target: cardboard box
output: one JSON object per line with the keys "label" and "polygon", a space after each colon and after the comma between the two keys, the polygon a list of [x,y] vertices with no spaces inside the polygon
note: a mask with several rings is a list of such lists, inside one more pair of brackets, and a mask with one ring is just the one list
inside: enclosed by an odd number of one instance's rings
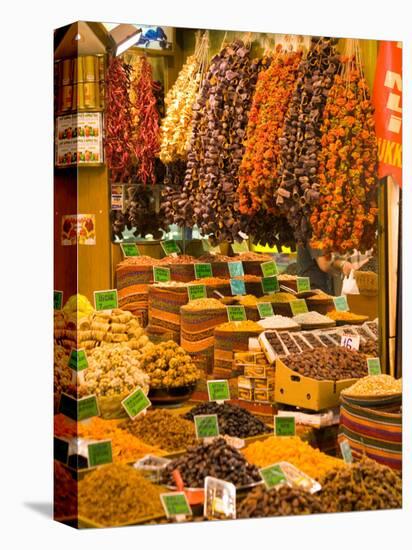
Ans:
{"label": "cardboard box", "polygon": [[378,296],[367,296],[361,294],[357,295],[347,295],[347,299],[350,311],[359,315],[365,315],[369,317],[369,320],[374,320],[378,315]]}
{"label": "cardboard box", "polygon": [[238,391],[238,398],[239,400],[252,401],[254,396],[254,393],[252,389],[239,388]]}
{"label": "cardboard box", "polygon": [[274,378],[256,378],[254,381],[254,386],[255,390],[269,390],[273,391],[275,383]]}
{"label": "cardboard box", "polygon": [[234,352],[234,360],[238,363],[249,363],[253,364],[266,365],[267,361],[264,353],[260,351],[261,352]]}
{"label": "cardboard box", "polygon": [[274,400],[274,393],[272,390],[264,389],[254,390],[254,400],[257,402],[273,402]]}
{"label": "cardboard box", "polygon": [[252,378],[247,377],[243,376],[239,376],[238,379],[238,388],[241,389],[248,389],[250,390],[254,388],[254,379]]}

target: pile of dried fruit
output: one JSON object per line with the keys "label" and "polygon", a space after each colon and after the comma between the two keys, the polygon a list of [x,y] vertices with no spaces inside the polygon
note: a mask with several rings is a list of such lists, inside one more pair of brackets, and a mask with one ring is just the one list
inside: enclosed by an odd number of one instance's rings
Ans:
{"label": "pile of dried fruit", "polygon": [[54,347],[54,393],[59,395],[62,391],[66,391],[68,387],[72,385],[73,371],[68,365],[69,361],[69,356],[65,349],[62,346],[56,345]]}
{"label": "pile of dried fruit", "polygon": [[356,314],[348,311],[344,311],[332,310],[326,314],[326,316],[335,321],[344,321],[353,322],[362,321],[366,320],[365,316]]}
{"label": "pile of dried fruit", "polygon": [[77,483],[65,467],[57,461],[54,461],[54,489],[53,508],[54,518],[65,518],[77,516],[78,507],[77,504]]}

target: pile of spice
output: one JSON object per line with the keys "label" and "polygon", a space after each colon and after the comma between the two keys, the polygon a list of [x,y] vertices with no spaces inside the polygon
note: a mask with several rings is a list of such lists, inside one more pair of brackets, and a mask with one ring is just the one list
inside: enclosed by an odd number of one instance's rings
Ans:
{"label": "pile of spice", "polygon": [[174,452],[188,447],[196,443],[196,437],[193,423],[164,409],[157,409],[152,411],[148,411],[146,415],[141,415],[135,420],[129,420],[121,424],[121,428],[129,432],[143,441],[148,444],[153,445],[170,452]]}
{"label": "pile of spice", "polygon": [[214,309],[224,309],[225,307],[219,300],[212,298],[203,298],[199,299],[192,300],[187,304],[181,307],[184,311],[200,311]]}
{"label": "pile of spice", "polygon": [[262,327],[258,323],[248,320],[243,321],[232,321],[223,323],[216,328],[220,331],[237,332],[262,332]]}
{"label": "pile of spice", "polygon": [[192,256],[183,254],[175,256],[170,255],[166,256],[160,260],[159,259],[159,264],[169,264],[173,265],[178,264],[191,264],[198,263],[198,260]]}
{"label": "pile of spice", "polygon": [[257,304],[258,300],[256,296],[249,294],[241,296],[236,296],[237,301],[240,305],[249,306],[253,306]]}
{"label": "pile of spice", "polygon": [[138,522],[147,516],[164,515],[159,495],[165,490],[154,485],[146,479],[135,469],[130,466],[117,464],[111,464],[95,470],[78,483],[79,509],[79,515],[105,526],[113,526]]}
{"label": "pile of spice", "polygon": [[117,267],[140,265],[149,265],[147,266],[159,265],[160,261],[159,259],[144,255],[133,257],[128,257],[123,260],[117,264]]}
{"label": "pile of spice", "polygon": [[208,263],[225,262],[223,263],[234,261],[234,258],[223,254],[219,254],[207,253],[199,257],[199,261],[204,263]]}
{"label": "pile of spice", "polygon": [[335,321],[356,322],[361,322],[366,320],[365,316],[356,314],[348,311],[342,311],[332,310],[326,314],[329,318]]}
{"label": "pile of spice", "polygon": [[189,283],[192,284],[200,284],[208,286],[212,286],[227,285],[229,284],[229,280],[227,279],[216,277],[206,277],[199,280],[200,279],[193,280]]}
{"label": "pile of spice", "polygon": [[354,384],[346,389],[342,390],[342,395],[353,396],[365,396],[369,397],[376,396],[388,396],[402,393],[402,379],[398,379],[398,380],[391,376],[386,374],[381,374],[379,375],[367,376],[359,380]]}
{"label": "pile of spice", "polygon": [[254,464],[260,468],[283,461],[291,463],[297,468],[311,477],[318,480],[328,472],[335,468],[344,467],[345,463],[341,460],[327,455],[312,447],[307,443],[296,436],[290,437],[280,437],[272,436],[262,441],[257,441],[249,445],[242,451],[248,462]]}
{"label": "pile of spice", "polygon": [[326,512],[337,512],[371,510],[395,509],[402,507],[402,482],[400,476],[393,470],[372,460],[364,458],[361,461],[343,469],[334,470],[325,475],[321,481],[322,489],[319,495],[322,505]]}
{"label": "pile of spice", "polygon": [[315,311],[310,311],[308,312],[299,314],[294,316],[292,319],[301,325],[331,325],[332,319]]}
{"label": "pile of spice", "polygon": [[267,301],[274,303],[287,303],[297,299],[296,298],[295,296],[289,293],[285,292],[279,292],[277,293],[276,293],[265,296],[258,298],[257,302],[269,302]]}
{"label": "pile of spice", "polygon": [[189,448],[185,454],[173,460],[166,466],[163,476],[163,482],[169,485],[175,485],[172,473],[175,469],[179,470],[181,476],[185,487],[199,488],[204,486],[204,480],[206,476],[212,476],[232,483],[237,487],[243,487],[262,480],[257,468],[247,462],[240,452],[233,447],[227,444],[223,438],[217,438],[210,442],[204,442],[194,447]]}
{"label": "pile of spice", "polygon": [[274,259],[271,255],[253,252],[251,251],[247,251],[249,252],[244,252],[237,256],[232,258],[232,261],[259,261],[264,262]]}
{"label": "pile of spice", "polygon": [[293,320],[293,319],[279,315],[273,315],[273,316],[262,319],[257,323],[264,328],[271,329],[299,329],[300,325]]}
{"label": "pile of spice", "polygon": [[195,415],[208,415],[215,414],[218,416],[219,434],[226,435],[242,438],[254,436],[270,432],[271,430],[265,423],[245,409],[241,407],[227,403],[219,404],[215,402],[205,402],[197,405],[184,415],[184,418],[193,421]]}
{"label": "pile of spice", "polygon": [[54,517],[57,518],[72,517],[77,516],[77,483],[65,467],[59,461],[54,461],[54,497],[53,501],[54,511]]}
{"label": "pile of spice", "polygon": [[319,513],[324,511],[318,497],[302,489],[283,486],[269,490],[262,486],[258,486],[251,492],[247,496],[240,504],[237,511],[237,518],[269,517],[276,516],[305,515]]}

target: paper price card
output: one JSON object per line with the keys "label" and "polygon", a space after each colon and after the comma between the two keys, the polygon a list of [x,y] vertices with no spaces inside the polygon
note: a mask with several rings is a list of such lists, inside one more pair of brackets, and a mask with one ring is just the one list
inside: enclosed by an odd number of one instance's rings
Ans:
{"label": "paper price card", "polygon": [[163,250],[166,255],[179,254],[181,252],[179,247],[176,242],[177,241],[171,240],[167,240],[169,241],[164,241],[160,243]]}
{"label": "paper price card", "polygon": [[59,412],[72,419],[78,421],[97,416],[100,414],[96,396],[95,395],[87,396],[78,400],[67,394],[63,393],[61,395],[59,406]]}
{"label": "paper price card", "polygon": [[81,349],[75,350],[77,349],[72,349],[70,356],[68,365],[73,371],[80,372],[88,367],[88,363],[86,354],[85,350]]}
{"label": "paper price card", "polygon": [[368,374],[372,376],[373,375],[380,375],[381,373],[381,367],[380,360],[379,356],[374,358],[367,358],[367,360]]}
{"label": "paper price card", "polygon": [[290,302],[289,301],[292,312],[294,316],[302,313],[306,313],[308,312],[308,308],[305,300],[303,299],[298,299]]}
{"label": "paper price card", "polygon": [[228,320],[231,321],[243,321],[247,319],[246,316],[245,306],[227,306],[227,310]]}
{"label": "paper price card", "polygon": [[94,443],[90,443],[88,446],[88,463],[89,467],[93,467],[105,464],[112,463],[112,445],[110,440],[105,441],[101,441]]}
{"label": "paper price card", "polygon": [[151,405],[151,402],[141,388],[138,388],[128,395],[121,403],[123,407],[126,411],[129,416],[132,420],[134,419]]}
{"label": "paper price card", "polygon": [[158,283],[161,282],[166,282],[170,281],[171,277],[170,272],[170,268],[156,267],[155,265],[153,268],[153,274],[154,282]]}
{"label": "paper price card", "polygon": [[287,479],[282,469],[279,464],[273,464],[275,465],[268,466],[264,468],[259,469],[259,472],[262,478],[267,489],[271,489],[281,484],[287,484]]}
{"label": "paper price card", "polygon": [[140,256],[140,253],[138,248],[136,244],[134,243],[121,243],[120,246],[123,253],[124,257],[133,257]]}
{"label": "paper price card", "polygon": [[206,476],[204,484],[204,506],[203,515],[208,519],[236,519],[236,488],[234,484],[222,480],[211,476]]}
{"label": "paper price card", "polygon": [[340,442],[340,447],[341,453],[343,458],[346,463],[351,463],[353,462],[353,458],[351,448],[348,440],[346,439],[345,439]]}
{"label": "paper price card", "polygon": [[199,439],[210,437],[215,437],[219,436],[218,418],[216,414],[214,415],[200,415],[194,416],[195,429],[196,433],[196,437]]}
{"label": "paper price card", "polygon": [[230,279],[230,283],[232,295],[244,295],[246,294],[246,290],[245,283],[243,280],[237,279]]}
{"label": "paper price card", "polygon": [[207,385],[209,400],[212,401],[222,402],[230,399],[230,391],[229,387],[228,380],[207,380]]}
{"label": "paper price card", "polygon": [[344,312],[349,311],[349,308],[346,296],[337,296],[339,297],[334,297],[333,300],[335,306],[335,310]]}
{"label": "paper price card", "polygon": [[68,462],[69,450],[69,443],[67,440],[56,437],[54,437],[54,459],[63,463],[63,464],[67,464]]}
{"label": "paper price card", "polygon": [[232,277],[243,276],[244,274],[243,263],[240,261],[237,261],[233,262],[228,262],[228,266],[229,272],[231,279]]}
{"label": "paper price card", "polygon": [[274,314],[273,308],[271,303],[269,302],[264,302],[262,303],[258,303],[257,306],[259,314],[262,319],[265,318],[273,316]]}
{"label": "paper price card", "polygon": [[110,310],[114,309],[118,307],[118,297],[116,289],[110,289],[112,290],[96,291],[94,293],[95,310],[99,311],[106,310]]}
{"label": "paper price card", "polygon": [[194,264],[195,278],[198,279],[210,277],[213,277],[212,268],[211,264],[209,263],[202,263],[200,264]]}
{"label": "paper price card", "polygon": [[272,294],[279,291],[279,284],[278,280],[276,276],[272,276],[270,277],[263,277],[261,281],[262,287],[263,292],[266,294]]}
{"label": "paper price card", "polygon": [[341,338],[341,346],[352,350],[359,350],[360,342],[360,336],[358,335],[355,336],[351,335],[342,335]]}
{"label": "paper price card", "polygon": [[310,281],[309,277],[297,277],[296,282],[297,280],[297,290],[298,292],[302,292],[311,290]]}
{"label": "paper price card", "polygon": [[189,285],[187,288],[189,301],[205,298],[207,297],[207,293],[206,286],[204,285]]}
{"label": "paper price card", "polygon": [[54,290],[54,310],[61,310],[63,306],[63,291],[60,291]]}
{"label": "paper price card", "polygon": [[294,417],[280,416],[275,416],[275,436],[295,436],[296,432],[295,419]]}
{"label": "paper price card", "polygon": [[248,242],[245,240],[244,240],[240,243],[236,242],[230,245],[234,253],[236,254],[240,254],[246,252],[250,251],[249,250]]}
{"label": "paper price card", "polygon": [[186,496],[184,492],[175,492],[171,493],[164,493],[160,495],[160,498],[167,517],[168,518],[176,518],[190,516],[192,515],[192,511]]}
{"label": "paper price card", "polygon": [[268,261],[263,263],[262,262],[261,267],[262,273],[264,277],[272,277],[278,274],[277,264],[273,261]]}

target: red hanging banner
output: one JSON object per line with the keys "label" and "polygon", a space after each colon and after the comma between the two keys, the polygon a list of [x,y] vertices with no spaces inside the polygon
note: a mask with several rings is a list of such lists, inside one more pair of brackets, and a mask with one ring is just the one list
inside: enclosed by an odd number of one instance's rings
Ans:
{"label": "red hanging banner", "polygon": [[397,184],[402,185],[402,42],[380,41],[379,47],[373,93],[373,101],[375,109],[376,130],[379,152],[379,166],[378,177],[392,176]]}

